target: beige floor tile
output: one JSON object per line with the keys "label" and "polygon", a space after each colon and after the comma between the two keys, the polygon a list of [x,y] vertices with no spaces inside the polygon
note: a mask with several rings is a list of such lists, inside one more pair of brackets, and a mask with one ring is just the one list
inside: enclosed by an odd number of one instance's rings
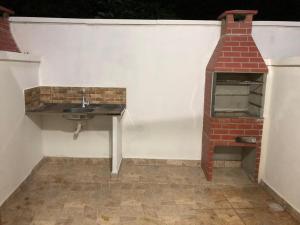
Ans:
{"label": "beige floor tile", "polygon": [[267,209],[238,209],[237,212],[238,214],[243,220],[246,225],[295,225],[299,224],[286,212],[272,212],[271,210]]}
{"label": "beige floor tile", "polygon": [[268,207],[268,203],[273,200],[271,196],[262,189],[261,188],[253,187],[249,187],[237,188],[233,187],[231,188],[227,188],[224,192],[225,197],[226,197],[232,206],[232,207],[237,208],[249,208]]}
{"label": "beige floor tile", "polygon": [[252,183],[243,172],[233,168],[222,170],[214,169],[214,181],[207,182],[201,169],[188,161],[186,166],[181,162],[141,160],[131,160],[123,163],[119,176],[111,176],[109,170],[109,160],[63,159],[56,159],[48,159],[34,172],[30,178],[2,207],[2,225],[129,225],[246,225],[294,225],[298,224],[285,212],[275,213],[268,210],[268,203],[274,200],[257,185]]}
{"label": "beige floor tile", "polygon": [[196,217],[196,223],[194,224],[205,225],[244,225],[244,224],[240,217],[231,209],[218,209],[216,210],[204,210],[200,211]]}

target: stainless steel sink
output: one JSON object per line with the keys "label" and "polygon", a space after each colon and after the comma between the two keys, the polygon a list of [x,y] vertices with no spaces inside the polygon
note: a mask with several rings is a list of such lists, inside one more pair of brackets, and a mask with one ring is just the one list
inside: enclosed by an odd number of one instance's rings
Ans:
{"label": "stainless steel sink", "polygon": [[78,120],[76,121],[88,120],[94,118],[94,115],[90,114],[80,114],[76,113],[78,114],[73,113],[75,114],[71,113],[65,113],[67,114],[63,114],[63,118],[67,119],[68,120]]}
{"label": "stainless steel sink", "polygon": [[64,118],[70,120],[79,120],[77,121],[84,120],[88,120],[94,118],[94,115],[88,113],[90,113],[94,111],[94,109],[92,108],[88,108],[72,107],[73,108],[68,108],[63,110],[64,114],[63,115]]}
{"label": "stainless steel sink", "polygon": [[113,104],[104,104],[106,105],[102,105],[98,106],[100,105],[94,107],[95,109],[106,110],[108,111],[111,110],[109,111],[118,110],[123,107],[121,105]]}
{"label": "stainless steel sink", "polygon": [[64,109],[63,112],[66,113],[77,113],[75,114],[89,113],[95,110],[91,108],[66,108],[68,109]]}

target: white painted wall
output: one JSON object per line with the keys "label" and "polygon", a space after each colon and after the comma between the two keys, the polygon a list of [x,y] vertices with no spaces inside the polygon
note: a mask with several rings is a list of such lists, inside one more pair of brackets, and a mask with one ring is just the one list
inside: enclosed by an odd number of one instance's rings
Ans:
{"label": "white painted wall", "polygon": [[42,117],[42,128],[43,150],[43,154],[47,156],[72,157],[87,158],[107,158],[111,156],[111,147],[110,142],[112,126],[112,122],[110,117],[97,117],[90,120],[82,123],[83,125],[82,131],[79,135],[77,139],[74,139],[73,134],[77,126],[77,122],[72,121],[68,120],[68,121],[61,116],[55,115],[48,115]]}
{"label": "white painted wall", "polygon": [[112,119],[113,130],[112,135],[112,174],[118,174],[122,161],[122,118],[121,116],[114,116]]}
{"label": "white painted wall", "polygon": [[[32,62],[34,59],[19,53],[8,53],[0,51],[0,103],[1,107],[0,114],[0,207],[6,199],[30,173],[34,166],[40,161],[42,157],[41,131],[39,126],[40,122],[39,116],[30,118],[25,115],[24,99],[23,90],[26,88],[38,85],[38,78],[39,62]],[[19,62],[14,61],[15,59]]]}
{"label": "white painted wall", "polygon": [[299,134],[300,116],[300,93],[299,89],[300,83],[300,57],[296,58],[288,58],[281,60],[273,60],[269,61],[269,75],[272,81],[272,86],[270,95],[269,108],[266,115],[267,119],[266,127],[264,129],[264,135],[268,137],[265,141],[263,150],[265,151],[264,162],[262,168],[262,179],[281,196],[300,212],[300,169],[299,165],[300,159],[300,153],[299,149],[300,143]]}
{"label": "white painted wall", "polygon": [[300,33],[300,22],[281,22],[277,21],[269,22],[265,22],[259,21],[261,22],[254,22],[253,32],[253,36],[256,43],[263,56],[264,59],[279,59],[288,57],[299,56],[300,52],[300,45],[296,44]]}
{"label": "white painted wall", "polygon": [[[41,77],[40,84],[45,85],[127,87],[127,110],[124,117],[123,126],[123,157],[183,159],[201,159],[201,153],[202,117],[205,68],[219,38],[220,23],[216,21],[195,21],[95,20],[33,18],[11,18],[12,24],[12,29],[18,44],[23,51],[44,56],[40,71]],[[54,124],[58,124],[57,131],[69,126],[67,121],[51,118],[44,119],[43,144],[44,154],[49,155],[80,156],[102,156],[108,153],[107,137],[91,131],[85,131],[80,139],[74,142],[71,133],[57,132],[50,127]],[[290,22],[256,22],[254,28],[254,37],[264,57],[273,58],[292,56],[300,53],[300,45],[294,44],[300,35],[300,23]],[[94,139],[97,135],[102,137]]]}

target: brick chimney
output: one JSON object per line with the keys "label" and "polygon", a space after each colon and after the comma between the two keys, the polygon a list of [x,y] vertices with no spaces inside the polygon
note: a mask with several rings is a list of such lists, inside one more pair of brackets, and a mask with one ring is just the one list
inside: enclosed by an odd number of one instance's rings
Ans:
{"label": "brick chimney", "polygon": [[220,72],[243,72],[266,73],[268,70],[266,65],[253,39],[252,34],[252,23],[253,15],[257,15],[257,11],[253,10],[233,10],[229,11],[226,11],[217,18],[222,20],[221,35],[220,39],[212,56],[208,64],[207,69]]}
{"label": "brick chimney", "polygon": [[0,6],[0,13],[2,14],[0,20],[0,51],[7,51],[16,52],[20,52],[20,51],[13,37],[10,29],[9,20],[9,16],[15,13],[13,11],[2,6]]}

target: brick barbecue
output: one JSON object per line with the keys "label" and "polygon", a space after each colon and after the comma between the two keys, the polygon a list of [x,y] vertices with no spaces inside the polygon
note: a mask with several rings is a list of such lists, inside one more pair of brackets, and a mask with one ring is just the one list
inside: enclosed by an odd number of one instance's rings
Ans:
{"label": "brick barbecue", "polygon": [[[208,180],[212,180],[213,172],[213,162],[217,156],[216,149],[222,153],[222,149],[229,149],[231,153],[236,153],[237,148],[244,157],[246,151],[253,149],[252,160],[246,160],[247,167],[253,162],[249,174],[255,181],[257,178],[260,160],[262,131],[263,125],[263,110],[265,79],[268,69],[255,43],[251,34],[252,30],[252,17],[258,13],[254,10],[232,10],[223,12],[218,18],[222,21],[221,36],[217,45],[211,57],[206,69],[204,104],[204,114],[202,144],[202,168]],[[248,138],[250,141],[240,141]]]}

